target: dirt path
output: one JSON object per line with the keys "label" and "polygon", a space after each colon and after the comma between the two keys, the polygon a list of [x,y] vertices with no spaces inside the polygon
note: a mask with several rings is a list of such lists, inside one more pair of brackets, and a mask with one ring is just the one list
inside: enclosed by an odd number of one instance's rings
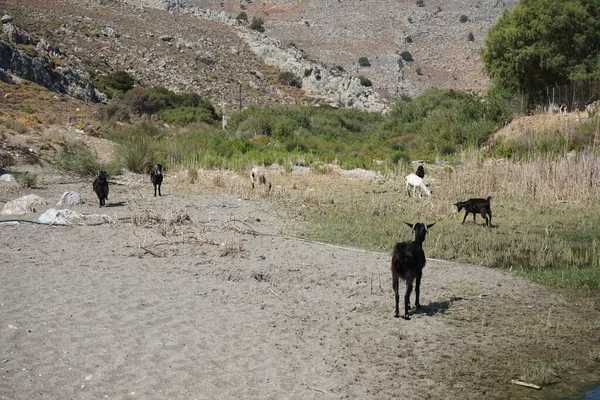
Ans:
{"label": "dirt path", "polygon": [[[0,225],[0,399],[64,398],[221,399],[245,398],[276,399],[453,399],[544,398],[571,393],[579,381],[589,381],[598,368],[589,358],[589,349],[598,346],[600,313],[598,299],[574,299],[518,278],[506,272],[430,259],[423,276],[422,301],[425,307],[409,321],[394,318],[388,254],[361,251],[288,238],[280,234],[285,223],[275,204],[254,194],[240,197],[218,191],[163,186],[164,197],[153,199],[148,178],[132,176],[120,185],[111,185],[110,206],[99,210],[88,182],[45,186],[31,191],[55,204],[65,190],[81,191],[86,204],[72,208],[83,213],[105,213],[116,223],[91,226],[52,227],[28,223]],[[538,392],[509,383],[536,361],[554,363],[551,385]],[[1,198],[11,199],[27,193],[3,193]],[[125,221],[135,214],[138,224]],[[34,221],[40,213],[26,217]]]}

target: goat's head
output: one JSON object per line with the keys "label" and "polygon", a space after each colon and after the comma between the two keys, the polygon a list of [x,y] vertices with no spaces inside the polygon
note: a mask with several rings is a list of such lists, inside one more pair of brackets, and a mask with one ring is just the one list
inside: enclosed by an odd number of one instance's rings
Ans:
{"label": "goat's head", "polygon": [[99,172],[98,179],[101,181],[106,180],[108,176],[107,171],[102,170],[102,171]]}
{"label": "goat's head", "polygon": [[160,164],[154,164],[151,171],[151,174],[156,175],[161,175],[162,173],[162,165]]}
{"label": "goat's head", "polygon": [[426,234],[427,234],[428,230],[429,229],[435,225],[435,223],[429,224],[428,225],[418,222],[413,224],[405,222],[405,224],[412,228],[415,233],[415,242],[422,243],[424,242]]}
{"label": "goat's head", "polygon": [[459,201],[459,202],[453,204],[457,207],[457,211],[459,212],[465,207],[465,203],[467,202],[463,202]]}

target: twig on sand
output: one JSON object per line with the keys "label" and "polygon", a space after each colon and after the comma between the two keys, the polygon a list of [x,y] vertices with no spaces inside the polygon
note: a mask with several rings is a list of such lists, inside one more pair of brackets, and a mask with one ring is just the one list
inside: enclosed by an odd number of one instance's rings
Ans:
{"label": "twig on sand", "polygon": [[532,388],[538,390],[540,390],[542,387],[532,383],[529,383],[513,379],[512,378],[511,383],[522,386]]}
{"label": "twig on sand", "polygon": [[327,393],[326,391],[315,387],[309,386],[308,387],[308,388],[322,393]]}
{"label": "twig on sand", "polygon": [[145,252],[150,254],[154,256],[154,257],[161,258],[162,258],[162,256],[155,253],[143,246],[140,246],[140,249],[144,250]]}
{"label": "twig on sand", "polygon": [[271,292],[272,293],[276,296],[278,296],[280,295],[275,292],[275,290],[274,292],[272,288],[269,288],[269,289]]}

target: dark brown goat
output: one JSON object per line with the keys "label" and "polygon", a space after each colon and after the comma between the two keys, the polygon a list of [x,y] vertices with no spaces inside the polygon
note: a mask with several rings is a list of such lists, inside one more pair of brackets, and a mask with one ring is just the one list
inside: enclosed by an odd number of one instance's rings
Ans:
{"label": "dark brown goat", "polygon": [[99,201],[99,207],[105,206],[105,201],[108,200],[109,188],[108,184],[107,177],[108,176],[106,171],[100,171],[98,175],[93,182],[93,191],[97,194]]}
{"label": "dark brown goat", "polygon": [[153,184],[154,188],[154,197],[156,197],[157,191],[158,188],[158,192],[159,196],[162,196],[161,191],[161,186],[163,179],[162,169],[162,165],[158,164],[155,164],[152,168],[150,174],[151,180]]}
{"label": "dark brown goat", "polygon": [[422,246],[426,236],[428,229],[435,225],[435,223],[428,225],[421,223],[412,224],[404,222],[415,231],[415,240],[410,242],[402,242],[396,244],[393,251],[391,264],[393,289],[395,296],[395,317],[399,317],[399,279],[406,281],[406,288],[404,300],[404,312],[403,319],[410,320],[408,312],[410,308],[410,297],[413,287],[413,281],[417,280],[415,292],[416,298],[415,305],[417,309],[421,307],[419,299],[420,295],[420,286],[422,275],[422,270],[425,266],[426,260]]}
{"label": "dark brown goat", "polygon": [[464,201],[460,201],[454,204],[457,208],[459,212],[464,208],[466,212],[465,213],[462,223],[464,223],[469,213],[473,214],[474,223],[476,224],[476,214],[480,214],[485,220],[485,226],[491,226],[492,220],[491,201],[492,197],[491,196],[486,199],[478,198],[472,198],[468,200]]}

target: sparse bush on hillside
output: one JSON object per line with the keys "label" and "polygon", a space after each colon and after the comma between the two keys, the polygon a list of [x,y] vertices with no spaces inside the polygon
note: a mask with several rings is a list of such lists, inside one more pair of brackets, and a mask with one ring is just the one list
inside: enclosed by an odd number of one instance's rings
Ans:
{"label": "sparse bush on hillside", "polygon": [[253,17],[252,21],[250,25],[250,28],[261,33],[265,31],[264,25],[264,21],[261,18]]}
{"label": "sparse bush on hillside", "polygon": [[408,51],[404,51],[400,53],[400,55],[401,59],[407,62],[411,62],[414,61],[414,60],[410,52]]}
{"label": "sparse bush on hillside", "polygon": [[236,20],[239,23],[247,23],[248,21],[248,16],[246,12],[244,10],[237,15]]}
{"label": "sparse bush on hillside", "polygon": [[101,76],[96,79],[94,83],[96,88],[100,91],[106,94],[111,98],[115,95],[115,92],[119,92],[124,93],[134,88],[135,80],[131,75],[125,71],[120,70],[106,75]]}
{"label": "sparse bush on hillside", "polygon": [[420,75],[418,76],[422,75],[422,71],[420,67],[417,67],[415,71],[416,71],[417,75]]}
{"label": "sparse bush on hillside", "polygon": [[408,44],[413,43],[413,40],[411,36],[407,36],[405,39],[405,42]]}
{"label": "sparse bush on hillside", "polygon": [[288,71],[284,71],[279,74],[279,81],[288,85],[296,87],[301,88],[302,84],[301,80],[293,73]]}
{"label": "sparse bush on hillside", "polygon": [[424,0],[417,0],[416,3],[417,6],[420,7],[424,7],[425,5]]}
{"label": "sparse bush on hillside", "polygon": [[372,65],[367,57],[360,57],[358,60],[358,62],[359,66],[364,67],[369,67]]}
{"label": "sparse bush on hillside", "polygon": [[471,31],[468,35],[468,41],[472,41],[471,42],[475,40],[474,35]]}
{"label": "sparse bush on hillside", "polygon": [[462,23],[466,23],[469,19],[466,15],[462,14],[459,19],[460,22]]}
{"label": "sparse bush on hillside", "polygon": [[97,111],[97,116],[100,121],[107,122],[111,121],[126,122],[130,122],[130,115],[128,106],[121,102],[113,99],[105,105],[100,105]]}
{"label": "sparse bush on hillside", "polygon": [[362,75],[361,75],[357,77],[360,81],[361,86],[370,87],[372,86],[372,82],[366,77]]}

